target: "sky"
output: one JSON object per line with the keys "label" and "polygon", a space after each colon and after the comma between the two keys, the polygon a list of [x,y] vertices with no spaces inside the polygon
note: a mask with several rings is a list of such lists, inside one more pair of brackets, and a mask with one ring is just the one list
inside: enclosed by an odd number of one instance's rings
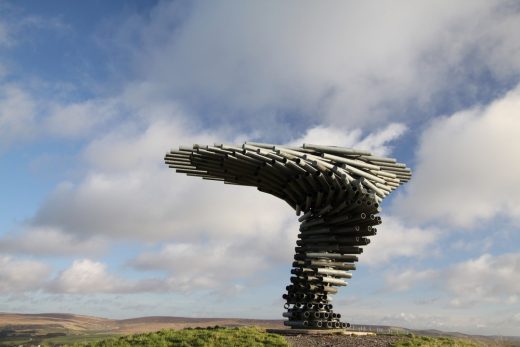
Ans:
{"label": "sky", "polygon": [[520,335],[520,96],[520,4],[516,1],[210,1],[5,1],[0,1],[0,312],[63,312],[114,318],[125,318],[152,315],[282,319],[284,290],[289,278],[298,225],[294,211],[283,202],[255,190],[177,175],[162,162],[165,152],[182,145],[252,141],[299,145],[305,142],[360,148],[395,158],[413,168],[413,179],[382,202],[383,223],[362,255],[348,287],[341,289],[332,302],[348,323],[378,324],[482,334]]}

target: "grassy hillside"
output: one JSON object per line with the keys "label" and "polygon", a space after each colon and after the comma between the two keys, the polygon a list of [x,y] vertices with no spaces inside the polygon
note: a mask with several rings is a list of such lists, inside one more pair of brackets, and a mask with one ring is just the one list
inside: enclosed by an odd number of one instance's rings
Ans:
{"label": "grassy hillside", "polygon": [[[68,314],[45,313],[41,314],[26,314],[0,313],[0,347],[25,346],[35,345],[54,346],[159,346],[163,345],[176,346],[288,346],[285,338],[264,333],[266,328],[283,328],[282,320],[265,320],[209,318],[159,317],[146,317],[118,320]],[[368,326],[379,333],[377,337],[352,337],[342,336],[324,338],[333,345],[349,345],[364,346],[383,345],[400,347],[407,346],[455,346],[520,347],[520,338],[494,336],[467,336],[462,334],[429,330],[413,332],[404,328],[377,326]],[[313,341],[312,337],[295,336],[286,338],[292,346],[315,346],[318,341]],[[212,329],[201,329],[216,326],[228,328]],[[367,326],[361,326],[357,330],[365,330]]]}
{"label": "grassy hillside", "polygon": [[238,347],[287,347],[288,345],[284,338],[278,335],[270,334],[266,333],[258,328],[252,327],[244,328],[225,328],[203,329],[163,330],[154,333],[138,334],[125,336],[87,343],[77,343],[66,346],[75,347],[83,346],[94,347],[130,347],[134,346],[151,347],[168,347],[172,346],[185,347],[227,347],[231,346]]}
{"label": "grassy hillside", "polygon": [[[239,328],[188,329],[180,330],[163,330],[154,333],[138,334],[110,338],[98,341],[70,344],[66,347],[130,347],[134,346],[151,347],[227,347],[289,347],[288,343],[282,336],[265,333],[262,329],[254,327],[243,327]],[[459,347],[475,347],[486,346],[487,344],[462,338],[417,336],[411,334],[399,336],[399,342],[393,343],[393,347],[442,347],[446,346]],[[336,338],[355,339],[359,346],[370,346],[370,341],[364,341],[364,337],[350,337],[345,336]]]}

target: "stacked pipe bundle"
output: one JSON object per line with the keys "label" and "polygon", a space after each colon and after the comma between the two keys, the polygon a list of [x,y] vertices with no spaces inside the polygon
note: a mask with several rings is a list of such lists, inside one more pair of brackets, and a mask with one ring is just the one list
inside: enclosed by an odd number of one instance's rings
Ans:
{"label": "stacked pipe bundle", "polygon": [[340,147],[305,144],[301,147],[280,146],[260,143],[246,142],[242,145],[230,145],[224,144],[183,146],[166,154],[164,162],[177,172],[210,180],[222,181],[227,184],[257,187],[259,191],[273,195],[287,202],[296,212],[301,222],[290,281],[283,296],[286,301],[284,317],[289,319],[283,323],[293,328],[314,328],[331,329],[344,328],[350,324],[340,322],[341,314],[333,312],[330,295],[338,292],[336,287],[348,285],[345,280],[350,278],[363,247],[371,242],[368,237],[377,234],[375,226],[381,223],[379,215],[381,200],[411,177],[411,170],[394,159],[375,156],[367,151]]}

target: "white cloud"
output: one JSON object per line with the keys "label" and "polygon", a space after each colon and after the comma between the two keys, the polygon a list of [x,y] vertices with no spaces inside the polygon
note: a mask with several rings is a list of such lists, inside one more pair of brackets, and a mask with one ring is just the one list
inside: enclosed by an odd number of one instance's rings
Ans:
{"label": "white cloud", "polygon": [[30,260],[19,260],[6,256],[0,256],[0,293],[20,293],[22,292],[38,290],[47,279],[50,273],[50,269],[48,266],[41,262]]}
{"label": "white cloud", "polygon": [[432,269],[419,271],[411,269],[407,269],[399,272],[393,271],[385,276],[385,284],[387,289],[396,291],[400,291],[407,290],[413,287],[429,281],[434,278],[438,276],[438,272]]}
{"label": "white cloud", "polygon": [[[0,145],[7,147],[11,144],[45,139],[52,137],[73,139],[84,138],[96,131],[100,132],[103,126],[107,127],[120,113],[124,109],[124,105],[116,103],[122,100],[107,98],[91,99],[83,102],[73,103],[64,103],[40,98],[32,89],[23,85],[7,84],[0,85]],[[5,73],[4,66],[0,64],[0,77]],[[44,83],[40,83],[42,88],[50,88]]]}
{"label": "white cloud", "polygon": [[371,266],[386,266],[391,259],[399,257],[419,257],[432,256],[436,253],[434,246],[435,242],[441,234],[440,230],[432,227],[428,228],[415,227],[406,225],[398,219],[394,217],[383,215],[382,218],[383,223],[378,228],[377,235],[371,238],[371,243],[365,248],[363,253],[360,257],[360,261]]}
{"label": "white cloud", "polygon": [[477,258],[460,263],[447,270],[445,274],[446,278],[446,285],[448,290],[455,295],[449,303],[453,306],[463,306],[486,303],[506,303],[513,304],[520,301],[520,253],[508,253],[495,256],[489,254],[485,254]]}
{"label": "white cloud", "polygon": [[[292,210],[281,201],[260,193],[252,188],[229,186],[177,174],[165,166],[163,170],[153,168],[149,171],[121,174],[91,173],[80,185],[63,184],[41,208],[33,223],[37,226],[60,228],[68,233],[75,233],[84,237],[88,235],[101,235],[118,238],[131,238],[150,241],[173,239],[182,240],[193,240],[201,237],[222,238],[259,234],[268,237],[275,237]],[[162,161],[162,156],[158,156],[157,161]]]}
{"label": "white cloud", "polygon": [[389,145],[389,142],[396,140],[400,137],[407,131],[407,127],[403,124],[399,123],[390,123],[385,127],[377,131],[371,133],[360,141],[356,146],[356,148],[365,148],[371,151],[375,154],[382,156],[389,155],[392,149]]}
{"label": "white cloud", "polygon": [[520,108],[520,85],[503,97],[484,107],[474,108],[445,117],[434,120],[429,128],[422,135],[418,152],[418,162],[413,178],[407,188],[407,194],[397,200],[397,209],[405,216],[416,221],[432,221],[470,228],[493,217],[506,216],[520,224],[520,187],[517,182],[520,175],[520,147],[518,143],[518,133],[520,129],[520,118],[517,113]]}
{"label": "white cloud", "polygon": [[418,286],[425,286],[431,288],[435,286],[447,295],[443,300],[449,308],[467,308],[473,306],[484,306],[489,303],[496,304],[500,303],[511,305],[520,303],[520,253],[507,253],[499,255],[485,254],[473,259],[447,265],[443,268],[418,270],[403,268],[385,276],[385,284],[387,289],[399,291],[406,290]]}
{"label": "white cloud", "polygon": [[[40,99],[34,91],[22,85],[5,84],[0,86],[0,144],[6,147],[14,143],[40,140],[53,137],[75,139],[84,138],[96,131],[100,132],[104,125],[105,129],[124,109],[124,104],[117,104],[125,99],[117,98],[113,99],[109,98],[91,99],[83,102],[73,103],[62,103],[52,100]],[[0,64],[0,78],[4,73],[3,68]],[[49,86],[42,84],[45,88]]]}
{"label": "white cloud", "polygon": [[[251,238],[249,240],[229,241],[222,240],[196,243],[184,243],[166,244],[158,251],[148,251],[143,253],[129,263],[138,270],[166,271],[168,278],[165,284],[171,290],[191,292],[203,289],[214,289],[218,291],[227,291],[231,288],[239,289],[244,287],[236,282],[254,278],[273,266],[273,258],[282,251],[281,258],[289,264],[291,245],[285,236],[269,242],[270,249],[263,245],[258,243],[258,239],[265,244],[263,237]],[[294,229],[288,232],[295,233]]]}
{"label": "white cloud", "polygon": [[69,266],[52,279],[33,287],[30,291],[36,291],[42,289],[49,293],[60,294],[92,294],[167,293],[179,292],[186,293],[209,290],[214,294],[221,296],[230,292],[238,293],[246,287],[235,281],[242,281],[246,278],[254,278],[271,265],[266,257],[254,249],[252,253],[245,248],[234,245],[226,246],[215,244],[165,244],[159,252],[145,252],[128,263],[136,269],[142,271],[162,271],[167,272],[165,276],[130,279],[126,276],[121,276],[109,270],[107,264],[89,259],[77,259]]}
{"label": "white cloud", "polygon": [[[481,253],[489,252],[492,248],[496,240],[497,236],[498,232],[486,237],[481,237],[477,236],[475,237],[469,238],[467,234],[460,234],[462,238],[458,240],[451,243],[450,248],[457,252],[467,252],[471,251]],[[503,236],[498,236],[499,238]]]}
{"label": "white cloud", "polygon": [[165,170],[163,158],[164,154],[171,149],[178,149],[179,145],[190,145],[194,143],[205,143],[212,144],[218,140],[218,128],[211,132],[194,129],[181,113],[176,113],[174,118],[169,120],[166,114],[160,119],[150,119],[143,126],[139,126],[133,122],[124,122],[117,128],[101,136],[95,137],[86,147],[83,154],[83,158],[90,167],[98,172],[123,174],[137,172],[149,172],[158,168]]}
{"label": "white cloud", "polygon": [[386,123],[390,117],[395,121],[411,116],[410,106],[430,110],[439,99],[435,97],[456,89],[471,99],[486,91],[486,85],[467,81],[478,79],[484,71],[500,81],[507,81],[513,76],[519,76],[520,46],[514,33],[519,30],[518,9],[502,1],[460,1],[455,4],[424,0],[420,3],[367,1],[361,2],[277,2],[273,1],[251,2],[230,1],[192,4],[186,10],[177,3],[160,3],[145,20],[132,17],[115,36],[120,50],[122,38],[140,39],[143,44],[131,48],[127,55],[135,57],[135,65],[141,78],[146,81],[155,95],[174,96],[190,107],[202,107],[204,119],[216,122],[238,122],[251,128],[282,134],[291,131],[283,121],[288,114],[297,114],[299,123],[307,126],[320,119],[341,127],[375,126]]}
{"label": "white cloud", "polygon": [[53,281],[49,283],[48,287],[50,291],[60,293],[71,293],[75,294],[82,293],[114,293],[131,291],[135,284],[129,281],[120,277],[108,273],[105,264],[86,259],[75,260],[71,266],[60,273]]}
{"label": "white cloud", "polygon": [[[519,67],[520,44],[513,33],[518,29],[518,10],[501,1],[470,1],[453,4],[441,4],[435,1],[412,5],[408,3],[375,2],[322,4],[314,2],[298,2],[298,12],[294,11],[295,4],[265,1],[260,3],[233,2],[202,4],[189,4],[189,11],[177,3],[159,3],[147,17],[131,16],[127,23],[117,23],[118,32],[107,35],[116,54],[135,58],[133,68],[126,72],[120,93],[94,99],[62,104],[59,100],[37,100],[44,122],[25,127],[51,136],[80,137],[108,126],[116,115],[129,119],[171,115],[173,108],[190,110],[190,116],[206,128],[216,124],[238,131],[244,130],[267,139],[295,138],[304,129],[320,124],[347,129],[385,128],[390,118],[397,123],[419,114],[431,116],[428,112],[408,112],[422,107],[429,110],[438,93],[460,87],[471,97],[483,88],[481,83],[468,86],[468,79],[485,70],[501,81],[511,81]],[[26,26],[62,29],[67,26],[54,18],[27,17],[24,22]]]}
{"label": "white cloud", "polygon": [[303,136],[295,140],[291,141],[290,145],[300,146],[304,143],[349,147],[353,147],[368,150],[378,155],[387,155],[392,151],[389,143],[397,139],[404,134],[407,129],[405,125],[400,123],[391,123],[385,127],[374,131],[362,137],[363,132],[360,128],[349,131],[337,127],[327,126],[318,126],[308,129]]}
{"label": "white cloud", "polygon": [[75,234],[65,233],[61,230],[50,228],[32,228],[30,227],[23,232],[15,233],[9,233],[0,238],[0,250],[7,253],[21,253],[35,255],[46,255],[53,256],[85,254],[98,254],[104,252],[108,248],[107,241],[99,237],[84,239],[78,238]]}
{"label": "white cloud", "polygon": [[350,131],[346,131],[330,126],[325,126],[317,126],[309,129],[299,138],[290,142],[290,145],[296,146],[300,146],[304,143],[311,143],[327,145],[335,145],[339,146],[352,147],[354,143],[359,142],[362,135],[361,129],[355,129]]}
{"label": "white cloud", "polygon": [[103,125],[106,126],[109,121],[116,117],[122,108],[121,105],[117,105],[117,100],[109,99],[91,99],[83,102],[63,104],[56,103],[48,105],[48,114],[45,120],[45,130],[48,135],[62,137],[70,137],[74,138],[83,137],[90,134],[95,130],[99,130]]}

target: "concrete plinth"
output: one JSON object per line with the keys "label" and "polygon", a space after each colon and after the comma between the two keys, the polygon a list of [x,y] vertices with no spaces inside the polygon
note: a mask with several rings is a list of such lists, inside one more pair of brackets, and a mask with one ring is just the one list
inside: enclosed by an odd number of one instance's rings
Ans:
{"label": "concrete plinth", "polygon": [[372,332],[356,331],[347,329],[266,329],[266,332],[271,333],[283,335],[335,335],[358,336],[362,336],[377,335]]}

